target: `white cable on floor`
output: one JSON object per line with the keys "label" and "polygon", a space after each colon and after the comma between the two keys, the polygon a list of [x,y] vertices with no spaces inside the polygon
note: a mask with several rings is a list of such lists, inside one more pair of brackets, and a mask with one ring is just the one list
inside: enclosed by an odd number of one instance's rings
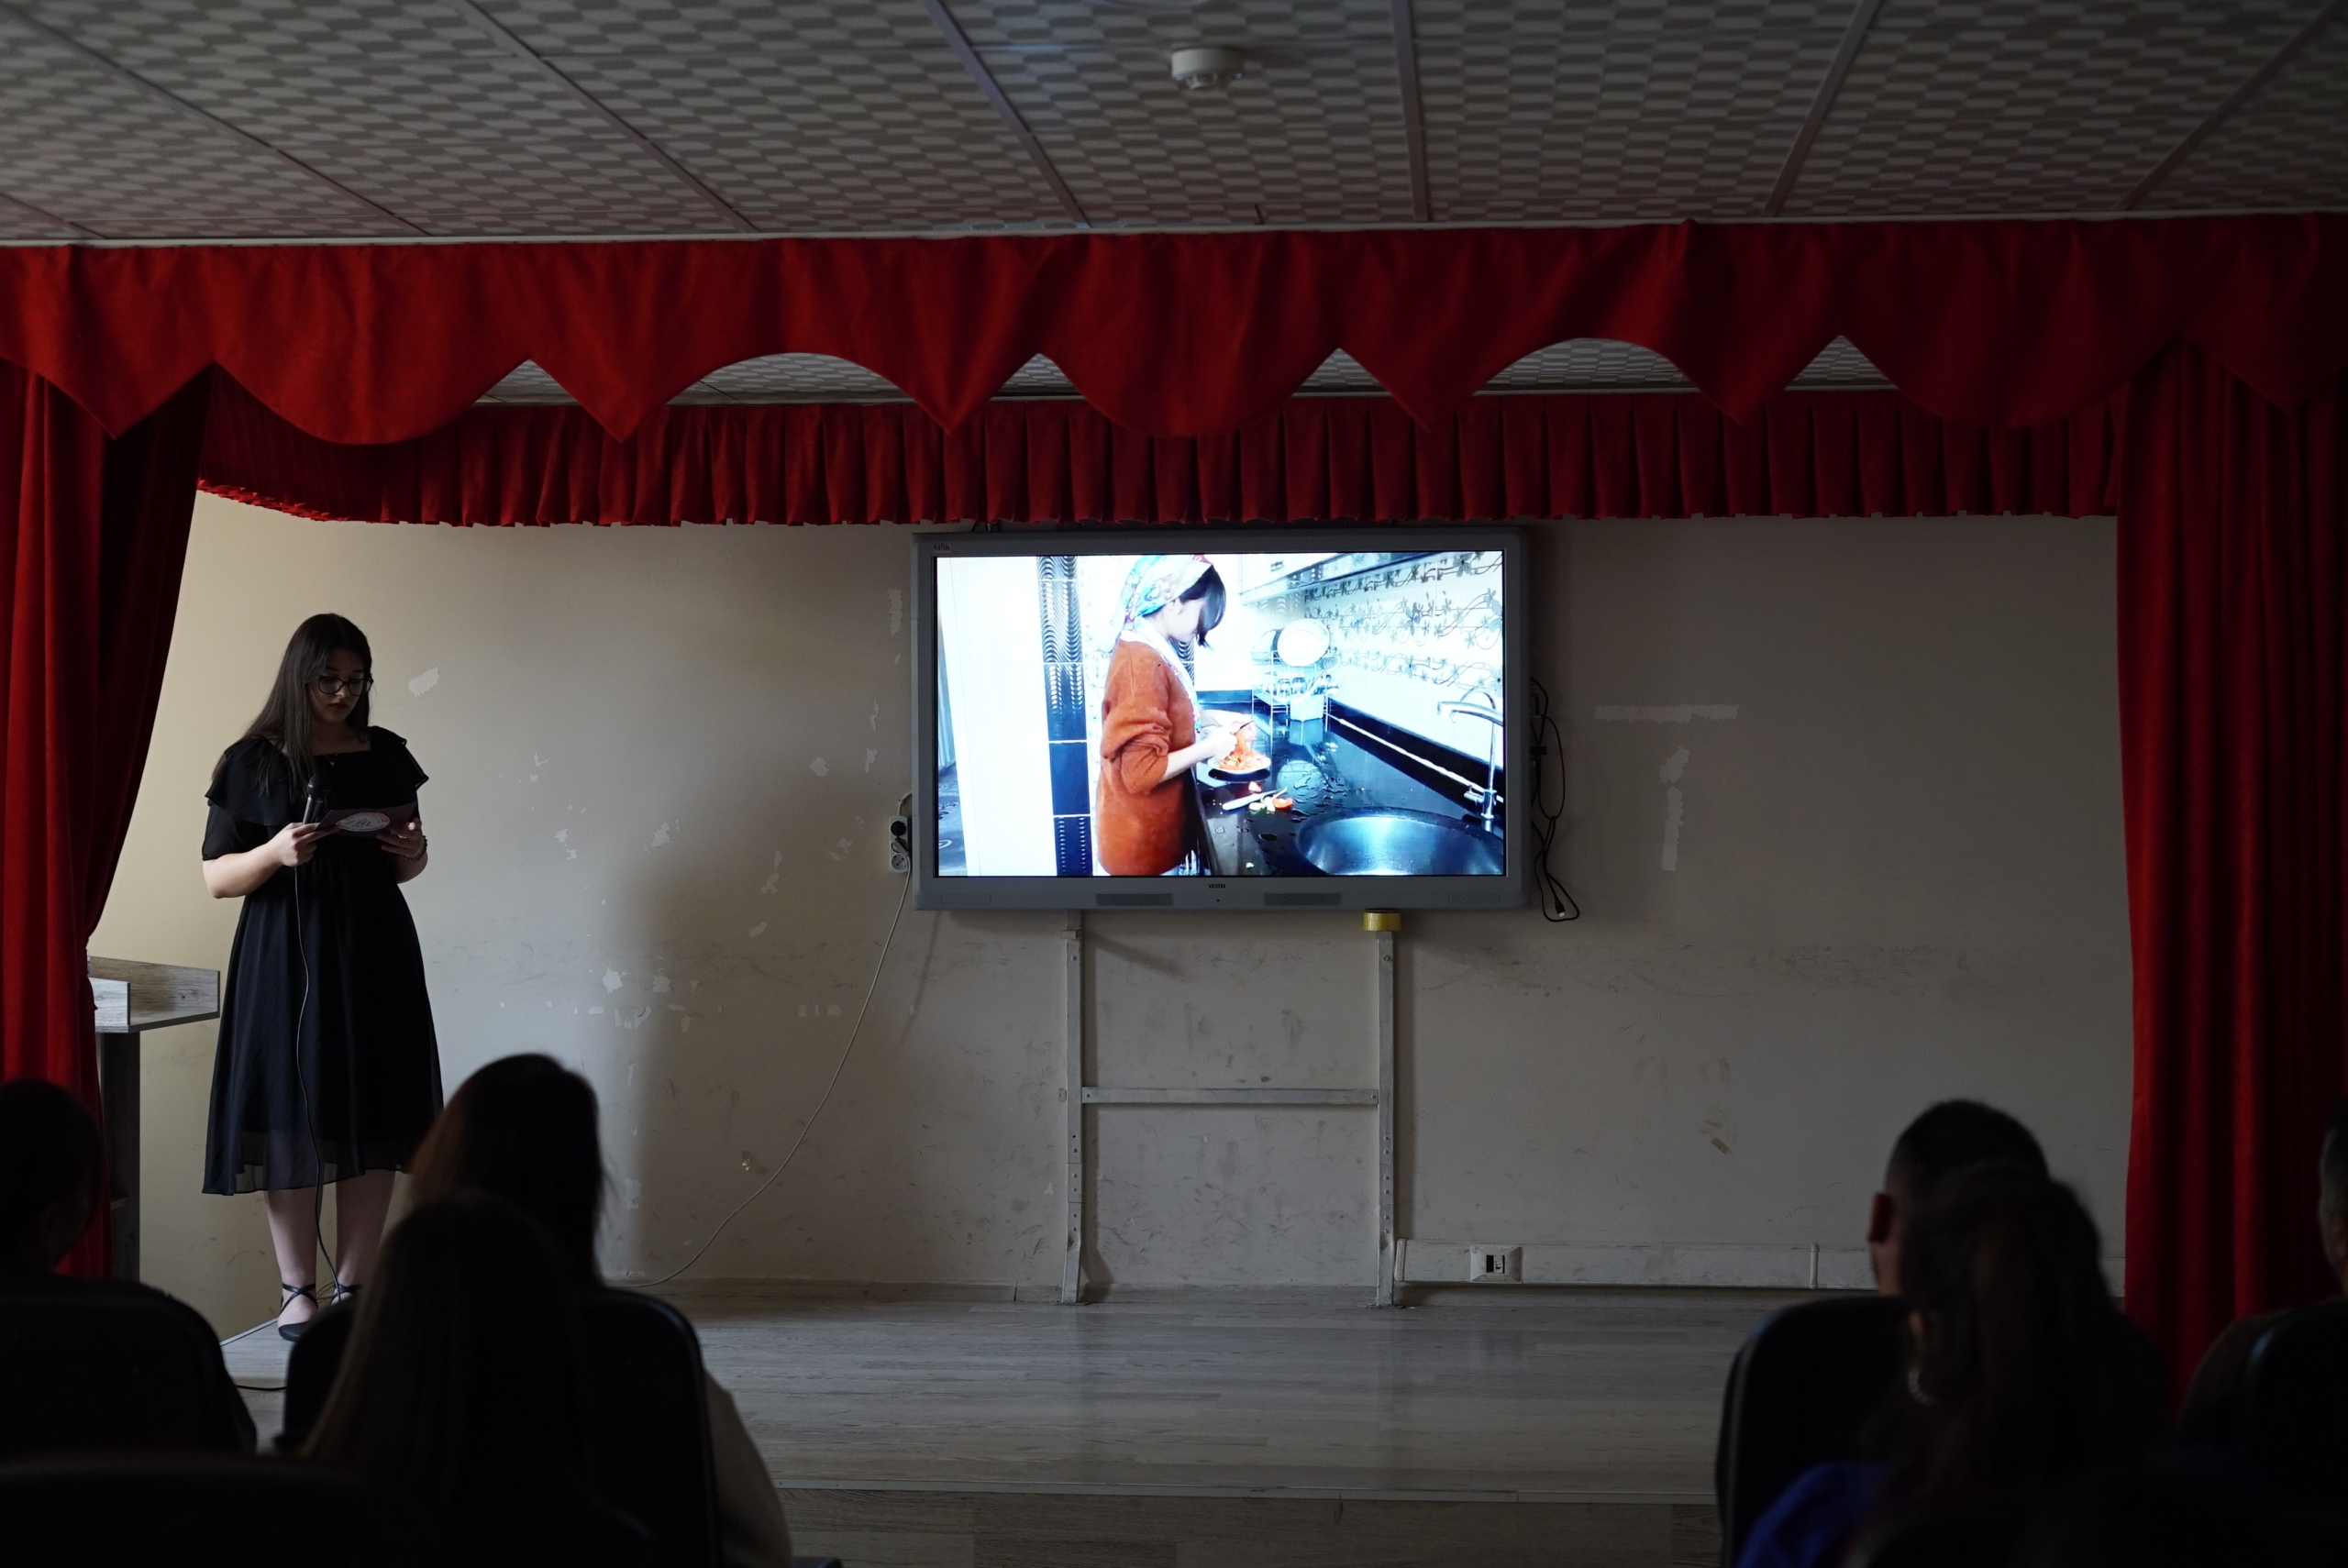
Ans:
{"label": "white cable on floor", "polygon": [[874,971],[841,1057],[815,1107],[802,1125],[798,1137],[779,1165],[764,1182],[724,1218],[690,1258],[659,1279],[620,1282],[625,1288],[645,1289],[671,1281],[698,1262],[731,1221],[770,1189],[787,1169],[831,1098],[844,1072],[865,1021],[910,894],[912,877],[908,875],[875,964]]}

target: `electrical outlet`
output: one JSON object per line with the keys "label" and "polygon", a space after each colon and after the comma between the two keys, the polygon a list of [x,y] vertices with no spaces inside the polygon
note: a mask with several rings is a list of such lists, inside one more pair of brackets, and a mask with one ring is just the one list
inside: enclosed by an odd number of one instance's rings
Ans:
{"label": "electrical outlet", "polygon": [[889,821],[889,868],[893,874],[909,875],[913,867],[910,819],[903,815],[894,815]]}
{"label": "electrical outlet", "polygon": [[1523,1283],[1523,1247],[1471,1244],[1468,1250],[1468,1279],[1470,1283]]}

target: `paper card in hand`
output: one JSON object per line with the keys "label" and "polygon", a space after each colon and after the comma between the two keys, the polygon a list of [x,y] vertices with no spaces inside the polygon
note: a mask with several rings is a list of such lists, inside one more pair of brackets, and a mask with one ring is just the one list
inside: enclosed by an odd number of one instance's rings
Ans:
{"label": "paper card in hand", "polygon": [[330,810],[320,819],[323,824],[348,834],[371,835],[394,826],[404,826],[416,820],[419,803],[410,801],[404,804],[379,807]]}

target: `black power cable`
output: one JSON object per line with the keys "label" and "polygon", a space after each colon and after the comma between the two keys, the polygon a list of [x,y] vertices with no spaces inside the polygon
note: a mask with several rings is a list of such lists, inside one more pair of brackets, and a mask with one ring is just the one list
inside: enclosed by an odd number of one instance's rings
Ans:
{"label": "black power cable", "polygon": [[[1565,922],[1579,919],[1582,911],[1550,864],[1566,803],[1562,734],[1551,712],[1549,693],[1538,679],[1530,681],[1533,701],[1531,826],[1535,848],[1535,876],[1544,918],[1552,922]],[[1551,805],[1547,785],[1554,771],[1556,803]]]}

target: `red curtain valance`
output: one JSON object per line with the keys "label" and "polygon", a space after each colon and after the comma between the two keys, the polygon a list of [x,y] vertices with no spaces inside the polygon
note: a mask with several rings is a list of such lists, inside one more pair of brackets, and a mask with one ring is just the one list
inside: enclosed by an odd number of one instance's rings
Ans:
{"label": "red curtain valance", "polygon": [[1230,432],[1270,413],[1336,348],[1349,352],[1419,421],[1435,422],[1526,352],[1572,337],[1627,340],[1664,354],[1732,415],[1750,416],[1837,335],[1847,337],[1921,406],[1950,420],[1994,427],[2046,423],[2099,402],[2171,342],[2187,340],[2276,405],[2298,405],[2348,364],[2348,215],[2096,221],[1631,226],[1610,228],[661,242],[0,248],[0,356],[61,387],[118,435],[212,364],[304,431],[349,443],[402,441],[442,427],[524,358],[542,365],[606,428],[626,436],[699,376],[739,359],[788,350],[835,354],[885,375],[941,425],[959,426],[1033,354],[1048,355],[1109,419],[1156,436]]}
{"label": "red curtain valance", "polygon": [[579,409],[476,408],[428,436],[387,446],[343,446],[307,436],[224,378],[216,387],[201,482],[218,493],[316,517],[471,525],[993,521],[1009,523],[1391,520],[1530,517],[2105,512],[2121,399],[2050,425],[2001,432],[1949,425],[1893,392],[1781,393],[1741,425],[1693,393],[1484,397],[1423,427],[1386,398],[1299,399],[1227,436],[1141,436],[1076,401],[998,403],[951,433],[910,405],[676,408],[655,412],[629,439],[615,439]]}

